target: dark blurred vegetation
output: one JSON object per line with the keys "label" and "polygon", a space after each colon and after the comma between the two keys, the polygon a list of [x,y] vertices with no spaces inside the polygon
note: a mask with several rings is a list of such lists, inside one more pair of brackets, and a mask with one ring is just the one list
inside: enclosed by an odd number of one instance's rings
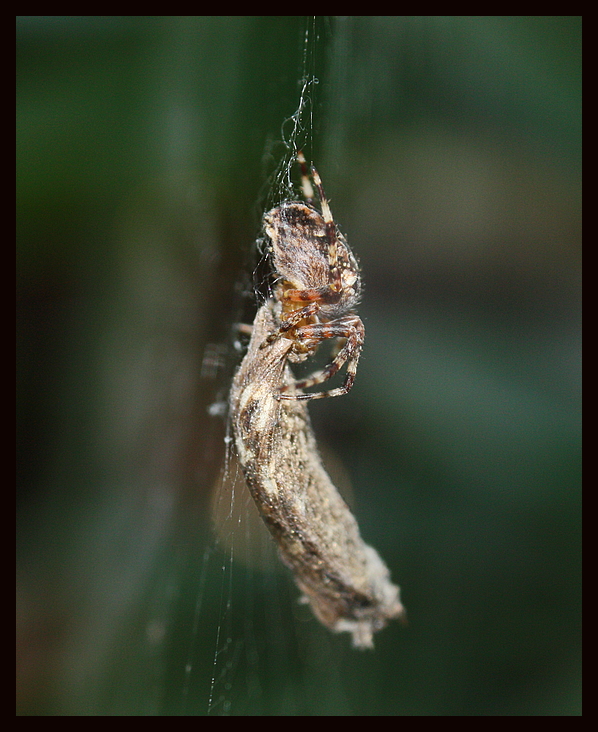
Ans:
{"label": "dark blurred vegetation", "polygon": [[[17,18],[17,713],[22,714],[206,714],[282,715],[575,715],[581,714],[580,311],[581,175],[581,19],[575,16],[513,17],[187,17],[33,16]],[[318,435],[341,457],[352,479],[355,509],[366,540],[378,547],[402,587],[410,625],[383,630],[374,653],[356,653],[343,637],[331,637],[295,604],[297,592],[271,553],[261,568],[213,543],[209,501],[224,458],[225,421],[213,406],[223,401],[235,361],[230,327],[251,304],[243,295],[251,276],[252,250],[283,123],[297,108],[306,28],[310,33],[307,71],[315,74],[312,127],[298,139],[319,168],[336,216],[364,267],[366,344],[354,390],[349,396],[312,405]],[[248,517],[253,509],[238,484],[236,501]]]}

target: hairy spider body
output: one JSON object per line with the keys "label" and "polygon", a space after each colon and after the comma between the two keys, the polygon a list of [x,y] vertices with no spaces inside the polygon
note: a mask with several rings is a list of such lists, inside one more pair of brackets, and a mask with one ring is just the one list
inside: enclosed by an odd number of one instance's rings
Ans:
{"label": "hairy spider body", "polygon": [[265,341],[269,344],[281,336],[293,342],[288,357],[290,361],[300,362],[313,355],[323,341],[335,338],[346,340],[330,364],[310,377],[297,382],[296,387],[302,389],[327,381],[346,364],[347,370],[343,386],[323,392],[289,395],[281,393],[280,399],[311,399],[335,396],[348,393],[353,383],[364,339],[364,327],[362,321],[353,311],[359,301],[361,293],[361,279],[358,264],[345,239],[336,226],[317,171],[312,166],[311,175],[319,197],[321,212],[315,207],[312,187],[302,152],[297,155],[302,171],[302,190],[306,203],[295,201],[284,202],[264,215],[264,230],[272,255],[273,267],[278,279],[274,294],[280,306],[280,326]]}

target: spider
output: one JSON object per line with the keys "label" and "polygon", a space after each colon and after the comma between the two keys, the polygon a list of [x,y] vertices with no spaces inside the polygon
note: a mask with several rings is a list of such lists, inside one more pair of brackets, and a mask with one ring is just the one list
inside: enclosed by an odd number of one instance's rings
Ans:
{"label": "spider", "polygon": [[297,159],[301,169],[301,188],[305,203],[298,201],[286,201],[264,215],[264,229],[272,253],[273,267],[279,278],[273,295],[280,305],[280,327],[263,342],[262,348],[278,338],[285,338],[293,342],[288,357],[291,362],[302,362],[315,353],[320,344],[327,339],[345,339],[332,361],[323,369],[295,383],[299,390],[328,381],[346,364],[346,375],[342,386],[326,391],[293,395],[280,393],[278,398],[304,400],[339,396],[347,393],[352,387],[364,339],[364,326],[361,320],[353,311],[359,301],[361,293],[361,280],[358,264],[345,239],[336,226],[317,170],[311,166],[311,178],[316,189],[321,209],[315,207],[314,192],[303,153],[298,150]]}

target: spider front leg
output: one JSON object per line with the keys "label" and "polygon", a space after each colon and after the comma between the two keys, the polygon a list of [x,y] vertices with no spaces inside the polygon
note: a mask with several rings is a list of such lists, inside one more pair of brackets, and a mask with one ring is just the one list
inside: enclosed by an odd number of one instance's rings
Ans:
{"label": "spider front leg", "polygon": [[312,302],[305,307],[291,312],[282,322],[278,329],[269,335],[261,345],[260,348],[263,348],[274,341],[281,336],[297,326],[301,320],[308,319],[314,316],[318,311],[320,307],[318,302]]}
{"label": "spider front leg", "polygon": [[326,339],[335,338],[345,338],[346,342],[334,359],[328,366],[305,379],[296,382],[295,387],[303,389],[326,381],[336,374],[346,363],[347,369],[345,380],[342,386],[328,391],[295,395],[280,394],[278,399],[287,399],[306,400],[339,396],[347,393],[352,388],[364,339],[364,327],[360,318],[356,315],[349,315],[326,323],[317,323],[297,328],[295,334],[297,341],[304,344],[310,349],[314,349]]}
{"label": "spider front leg", "polygon": [[[322,305],[337,301],[339,297],[338,292],[328,286],[301,290],[295,289],[284,289],[278,297],[283,302],[283,313],[287,306],[296,306],[284,315],[279,329],[270,335],[260,347],[264,347],[282,335],[295,328],[301,321],[310,319],[316,316]],[[299,303],[308,303],[303,307],[296,308]]]}

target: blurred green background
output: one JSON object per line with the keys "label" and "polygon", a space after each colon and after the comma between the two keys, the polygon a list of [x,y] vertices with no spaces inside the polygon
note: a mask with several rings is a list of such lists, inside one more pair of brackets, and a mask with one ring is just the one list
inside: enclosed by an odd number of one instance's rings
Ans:
{"label": "blurred green background", "polygon": [[[496,17],[92,17],[17,17],[17,710],[18,714],[445,715],[577,715],[581,713],[581,361],[580,274],[581,212],[581,18],[576,16]],[[364,268],[366,343],[354,390],[341,399],[319,401],[310,407],[318,437],[342,460],[353,484],[353,504],[365,539],[379,550],[402,589],[410,625],[394,624],[378,634],[374,653],[353,651],[346,637],[330,636],[296,601],[296,592],[238,479],[232,517],[219,477],[225,454],[223,403],[237,361],[231,326],[250,305],[254,244],[271,174],[280,157],[283,122],[296,112],[304,72],[317,76],[298,140],[319,169],[335,215]],[[214,540],[212,505],[225,508],[218,542]]]}

